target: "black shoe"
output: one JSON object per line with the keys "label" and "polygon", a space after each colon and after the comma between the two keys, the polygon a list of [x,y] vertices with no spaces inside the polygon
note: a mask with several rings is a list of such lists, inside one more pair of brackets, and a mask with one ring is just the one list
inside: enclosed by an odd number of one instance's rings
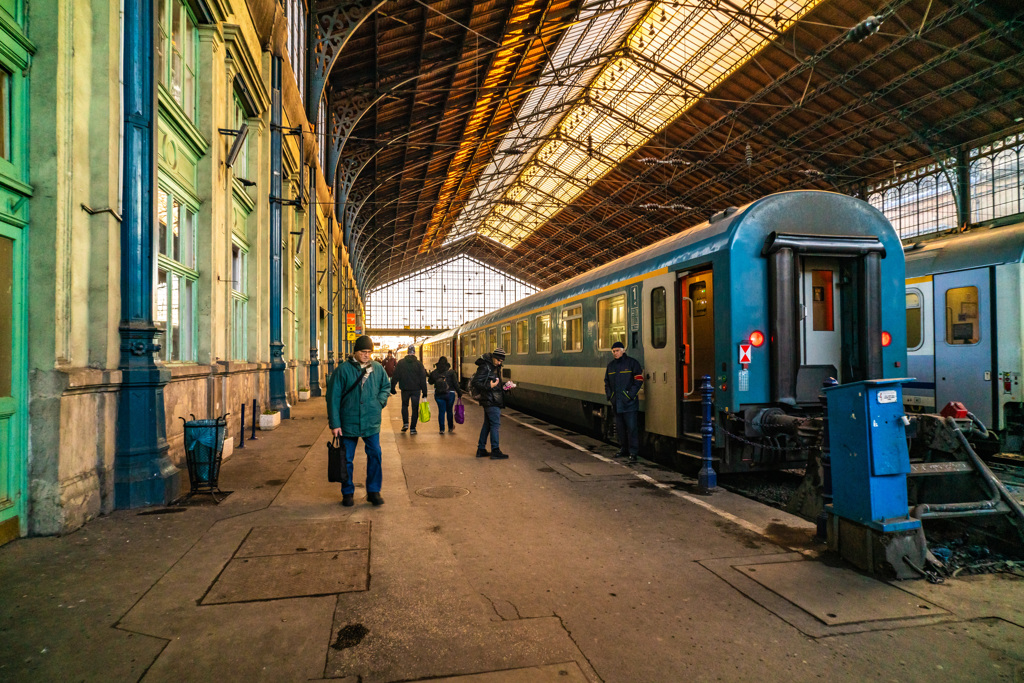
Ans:
{"label": "black shoe", "polygon": [[628,458],[627,462],[631,464],[634,464],[638,462],[638,456],[634,455],[630,455]]}
{"label": "black shoe", "polygon": [[491,451],[490,456],[491,459],[508,459],[509,455],[500,451],[500,449],[496,449]]}
{"label": "black shoe", "polygon": [[401,431],[404,432],[406,432],[409,428],[409,424],[407,423],[405,424],[404,424]]}
{"label": "black shoe", "polygon": [[444,435],[445,434],[445,430],[441,429],[439,433],[440,435]]}
{"label": "black shoe", "polygon": [[613,457],[616,458],[624,458],[628,457],[628,453],[620,451],[615,453]]}
{"label": "black shoe", "polygon": [[384,501],[379,492],[368,492],[366,498],[371,503],[375,506],[379,506],[384,504]]}
{"label": "black shoe", "polygon": [[486,451],[487,450],[482,448],[478,448],[476,453],[476,457],[480,458],[481,457],[488,457],[490,454]]}
{"label": "black shoe", "polygon": [[354,505],[354,494],[343,494],[342,505],[346,507],[350,507]]}
{"label": "black shoe", "polygon": [[410,434],[414,435],[417,434],[417,430],[414,428],[413,427],[410,431]]}

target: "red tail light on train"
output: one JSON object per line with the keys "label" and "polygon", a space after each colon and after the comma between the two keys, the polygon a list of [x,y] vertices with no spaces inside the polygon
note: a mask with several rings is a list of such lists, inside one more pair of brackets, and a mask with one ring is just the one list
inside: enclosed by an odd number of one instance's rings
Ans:
{"label": "red tail light on train", "polygon": [[758,347],[762,346],[765,340],[764,334],[760,330],[756,330],[751,333],[749,337],[749,341],[754,347]]}
{"label": "red tail light on train", "polygon": [[890,333],[884,330],[881,334],[881,343],[882,347],[888,347],[892,341],[892,337]]}

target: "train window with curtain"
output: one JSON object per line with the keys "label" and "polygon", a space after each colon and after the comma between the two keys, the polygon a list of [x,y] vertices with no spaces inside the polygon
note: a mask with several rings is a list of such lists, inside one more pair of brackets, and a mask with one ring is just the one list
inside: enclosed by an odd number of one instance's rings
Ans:
{"label": "train window with curtain", "polygon": [[582,305],[577,305],[562,310],[561,315],[560,327],[561,335],[561,348],[563,352],[577,352],[582,351]]}
{"label": "train window with curtain", "polygon": [[486,345],[486,330],[481,330],[477,336],[477,345],[478,349],[477,351],[478,355],[482,355],[487,352]]}
{"label": "train window with curtain", "polygon": [[980,324],[978,305],[978,287],[968,286],[966,287],[952,288],[946,291],[945,301],[946,319],[946,343],[953,345],[964,345],[975,344],[980,341]]}
{"label": "train window with curtain", "polygon": [[499,347],[498,346],[497,341],[498,341],[497,332],[497,328],[491,328],[488,332],[488,339],[489,343],[487,347],[484,352],[490,352]]}
{"label": "train window with curtain", "polygon": [[665,347],[667,343],[667,308],[666,289],[663,287],[658,287],[651,291],[651,331],[652,347],[660,349]]}
{"label": "train window with curtain", "polygon": [[501,326],[501,332],[500,336],[501,340],[501,348],[505,350],[506,354],[512,353],[511,346],[512,342],[511,327],[511,323],[506,323]]}
{"label": "train window with curtain", "polygon": [[536,321],[536,349],[538,353],[551,353],[551,318],[550,314],[538,315]]}
{"label": "train window with curtain", "polygon": [[907,350],[915,350],[920,348],[923,343],[923,317],[924,313],[923,308],[922,297],[919,290],[911,289],[906,292],[906,315],[907,337]]}
{"label": "train window with curtain", "polygon": [[613,343],[621,342],[626,346],[625,301],[625,293],[598,300],[598,350],[610,350]]}
{"label": "train window with curtain", "polygon": [[529,351],[529,331],[528,320],[521,320],[516,322],[516,354],[527,354]]}

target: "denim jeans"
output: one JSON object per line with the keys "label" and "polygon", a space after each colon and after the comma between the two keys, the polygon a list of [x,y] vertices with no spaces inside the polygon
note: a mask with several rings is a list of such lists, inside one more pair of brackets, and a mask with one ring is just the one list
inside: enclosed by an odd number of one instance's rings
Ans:
{"label": "denim jeans", "polygon": [[[409,391],[401,390],[402,406],[401,412],[404,425],[409,425],[412,429],[416,429],[416,424],[418,420],[418,413],[421,391]],[[409,410],[410,402],[412,405],[412,415],[410,420]]]}
{"label": "denim jeans", "polygon": [[[367,457],[366,482],[366,489],[367,493],[380,492],[382,481],[381,459],[382,455],[379,439],[379,434],[363,437],[365,453]],[[353,472],[354,468],[353,464],[356,447],[359,437],[342,436],[342,440],[345,450],[345,455],[349,478],[349,483],[342,486],[342,494],[354,494]]]}
{"label": "denim jeans", "polygon": [[635,455],[639,455],[639,441],[637,415],[636,411],[623,412],[615,411],[615,418],[616,430],[620,446],[620,452]]}
{"label": "denim jeans", "polygon": [[435,400],[438,405],[438,419],[441,433],[445,431],[445,415],[447,415],[448,427],[451,431],[454,427],[454,416],[453,411],[457,394],[453,391],[445,394],[435,393]]}
{"label": "denim jeans", "polygon": [[500,408],[496,406],[483,407],[484,415],[484,419],[478,443],[478,449],[485,449],[487,441],[488,433],[490,435],[491,447],[491,452],[500,451],[499,442],[500,414]]}

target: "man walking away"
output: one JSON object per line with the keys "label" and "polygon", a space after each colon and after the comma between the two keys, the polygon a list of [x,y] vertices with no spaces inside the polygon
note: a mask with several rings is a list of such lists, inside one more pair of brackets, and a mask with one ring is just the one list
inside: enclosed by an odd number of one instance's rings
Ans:
{"label": "man walking away", "polygon": [[[476,457],[485,457],[489,455],[491,459],[507,459],[509,456],[501,451],[499,444],[500,412],[504,405],[504,401],[500,370],[506,355],[504,349],[498,348],[490,353],[486,353],[475,362],[478,368],[470,383],[475,397],[484,411],[484,420],[478,442]],[[486,446],[488,434],[491,442],[491,452],[487,453]]]}
{"label": "man walking away", "polygon": [[638,394],[643,384],[643,370],[638,361],[626,355],[624,344],[618,341],[612,345],[613,360],[608,364],[605,377],[605,392],[615,414],[616,430],[621,448],[615,457],[628,457],[629,462],[636,462],[639,455],[639,439],[637,417],[639,406]]}
{"label": "man walking away", "polygon": [[[413,434],[417,433],[418,408],[421,394],[423,399],[427,398],[426,370],[415,354],[415,347],[411,345],[408,348],[407,356],[397,363],[391,378],[392,394],[397,393],[396,388],[401,390],[402,406],[403,432],[408,430]],[[409,408],[411,403],[412,409],[412,416],[410,422]]]}
{"label": "man walking away", "polygon": [[445,356],[441,356],[428,377],[428,382],[434,386],[435,394],[435,400],[438,405],[438,417],[440,428],[440,435],[445,433],[445,416],[447,415],[449,433],[454,431],[454,419],[453,414],[456,396],[461,397],[462,392],[454,372]]}
{"label": "man walking away", "polygon": [[345,450],[346,464],[348,471],[348,483],[342,486],[343,506],[354,506],[353,460],[358,439],[362,437],[367,458],[366,484],[367,500],[377,507],[385,502],[380,494],[382,479],[381,459],[382,453],[379,440],[382,411],[389,397],[390,385],[382,366],[371,358],[373,343],[370,337],[363,335],[356,340],[352,357],[337,368],[328,380],[326,400],[328,408],[329,426],[335,436],[341,437]]}

